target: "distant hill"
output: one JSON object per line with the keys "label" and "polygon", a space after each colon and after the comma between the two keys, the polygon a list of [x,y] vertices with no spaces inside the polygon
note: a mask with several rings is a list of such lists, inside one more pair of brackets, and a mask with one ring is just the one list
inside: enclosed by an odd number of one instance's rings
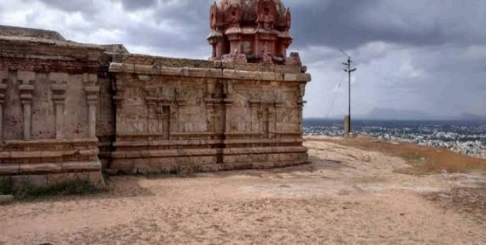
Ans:
{"label": "distant hill", "polygon": [[462,113],[458,118],[458,120],[476,121],[480,121],[485,120],[486,122],[486,115],[480,115],[469,113]]}
{"label": "distant hill", "polygon": [[[366,114],[357,114],[353,115],[353,119],[364,120],[382,120],[386,121],[391,120],[422,120],[426,121],[441,120],[446,120],[469,121],[486,121],[486,115],[480,115],[469,113],[462,113],[461,115],[439,116],[432,115],[421,111],[411,110],[401,110],[386,108],[375,108]],[[339,117],[327,118],[330,120],[342,120],[345,116],[337,116]],[[321,119],[319,118],[305,118],[308,119]]]}
{"label": "distant hill", "polygon": [[385,108],[375,108],[368,113],[364,115],[357,115],[356,118],[361,119],[385,120],[427,120],[436,119],[435,117],[429,114],[420,111],[408,110],[400,110]]}

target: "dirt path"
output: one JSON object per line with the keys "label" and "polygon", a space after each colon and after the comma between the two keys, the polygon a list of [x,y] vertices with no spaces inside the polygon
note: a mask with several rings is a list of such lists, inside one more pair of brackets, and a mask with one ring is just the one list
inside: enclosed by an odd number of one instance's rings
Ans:
{"label": "dirt path", "polygon": [[482,211],[472,208],[465,211],[448,204],[449,195],[457,186],[481,187],[486,178],[480,175],[432,175],[420,177],[395,173],[399,169],[409,167],[403,160],[378,153],[361,151],[327,142],[306,142],[314,164],[290,169],[263,171],[245,171],[198,175],[197,178],[166,178],[120,177],[111,178],[109,193],[86,197],[65,198],[32,203],[21,203],[0,207],[0,244],[38,244],[42,243],[63,244],[486,244],[486,225]]}

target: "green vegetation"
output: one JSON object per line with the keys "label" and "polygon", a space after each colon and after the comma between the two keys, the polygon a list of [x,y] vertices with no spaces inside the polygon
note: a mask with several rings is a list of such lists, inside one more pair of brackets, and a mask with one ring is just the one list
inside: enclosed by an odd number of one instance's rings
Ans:
{"label": "green vegetation", "polygon": [[0,180],[0,195],[9,195],[13,193],[13,189],[11,179],[7,177],[1,177]]}
{"label": "green vegetation", "polygon": [[60,196],[78,195],[85,194],[93,194],[101,191],[88,181],[86,180],[76,180],[68,181],[49,186],[39,186],[29,185],[18,188],[13,187],[11,179],[6,177],[4,178],[0,178],[0,195],[14,195],[16,199],[21,200],[29,200],[41,198],[45,197]]}

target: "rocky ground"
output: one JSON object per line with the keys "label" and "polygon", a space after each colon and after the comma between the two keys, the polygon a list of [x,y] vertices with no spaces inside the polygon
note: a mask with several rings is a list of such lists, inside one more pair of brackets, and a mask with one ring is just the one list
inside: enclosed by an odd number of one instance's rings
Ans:
{"label": "rocky ground", "polygon": [[313,164],[294,168],[264,171],[244,171],[197,175],[189,178],[169,177],[112,177],[109,182],[110,190],[106,193],[89,196],[59,198],[0,206],[0,244],[38,244],[42,243],[61,244],[486,244],[486,176],[478,173],[462,174],[440,174],[415,176],[401,173],[397,170],[410,167],[403,159],[378,153],[360,150],[325,141],[307,141]]}

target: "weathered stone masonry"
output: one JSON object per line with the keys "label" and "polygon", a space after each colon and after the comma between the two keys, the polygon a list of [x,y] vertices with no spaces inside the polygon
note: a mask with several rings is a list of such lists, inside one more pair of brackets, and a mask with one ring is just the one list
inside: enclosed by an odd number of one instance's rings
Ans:
{"label": "weathered stone masonry", "polygon": [[116,132],[115,149],[112,155],[111,167],[119,170],[145,172],[165,172],[176,171],[181,168],[190,168],[199,171],[212,171],[251,168],[266,168],[287,166],[307,162],[307,149],[302,146],[302,110],[305,85],[310,79],[309,74],[301,73],[301,67],[269,64],[238,64],[213,61],[185,60],[133,55],[124,55],[121,63],[112,63],[109,70],[115,77]]}
{"label": "weathered stone masonry", "polygon": [[97,139],[95,134],[96,124],[96,108],[89,107],[90,103],[96,103],[96,98],[99,93],[99,60],[104,50],[100,46],[79,44],[65,41],[61,36],[52,32],[17,28],[1,27],[0,32],[0,108],[0,175],[11,175],[15,184],[29,184],[48,185],[75,178],[87,179],[96,184],[104,185],[100,173],[101,166],[98,156]]}
{"label": "weathered stone masonry", "polygon": [[307,150],[302,144],[302,113],[306,83],[311,80],[297,53],[285,54],[292,40],[290,36],[290,13],[279,0],[222,0],[211,7],[211,33],[208,39],[213,48],[213,54],[209,61],[158,57],[131,54],[121,45],[88,45],[67,41],[57,32],[0,26],[0,178],[9,178],[17,185],[33,184],[40,185],[52,185],[66,180],[85,179],[99,186],[104,186],[101,170],[106,169],[129,173],[167,173],[185,171],[214,171],[240,169],[284,167],[308,162]]}

